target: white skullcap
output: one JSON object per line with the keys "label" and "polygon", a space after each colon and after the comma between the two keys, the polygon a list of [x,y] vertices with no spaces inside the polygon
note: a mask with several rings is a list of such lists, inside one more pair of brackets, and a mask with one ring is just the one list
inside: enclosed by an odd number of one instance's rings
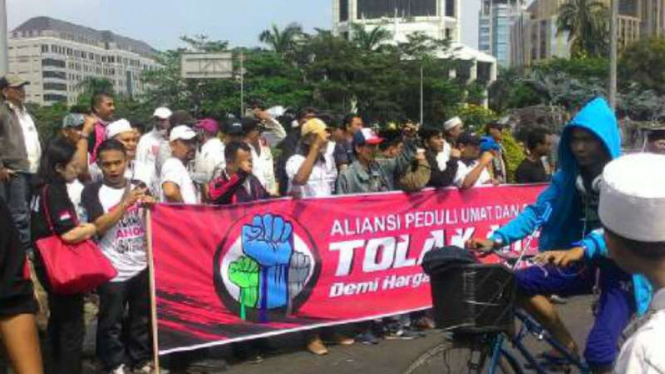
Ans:
{"label": "white skullcap", "polygon": [[172,116],[172,112],[169,108],[163,107],[158,107],[154,112],[152,117],[156,117],[160,119],[168,119]]}
{"label": "white skullcap", "polygon": [[452,129],[463,124],[463,122],[460,117],[455,117],[451,119],[450,119],[444,123],[444,130],[447,131]]}
{"label": "white skullcap", "polygon": [[111,123],[106,127],[106,135],[107,139],[112,139],[117,135],[125,132],[134,131],[129,122],[125,119],[121,119]]}
{"label": "white skullcap", "polygon": [[604,226],[611,231],[627,239],[644,242],[665,242],[665,155],[639,153],[621,157],[609,163],[604,169],[600,197],[599,216]]}

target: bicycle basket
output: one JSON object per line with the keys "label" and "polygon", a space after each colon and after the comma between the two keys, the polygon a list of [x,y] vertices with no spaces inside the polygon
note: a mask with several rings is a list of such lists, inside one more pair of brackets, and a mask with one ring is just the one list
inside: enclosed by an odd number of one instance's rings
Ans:
{"label": "bicycle basket", "polygon": [[438,328],[464,333],[479,333],[502,332],[512,333],[514,329],[514,321],[513,308],[516,296],[516,283],[513,272],[501,265],[466,264],[446,269],[446,271],[430,274],[433,305],[435,316],[435,321]]}

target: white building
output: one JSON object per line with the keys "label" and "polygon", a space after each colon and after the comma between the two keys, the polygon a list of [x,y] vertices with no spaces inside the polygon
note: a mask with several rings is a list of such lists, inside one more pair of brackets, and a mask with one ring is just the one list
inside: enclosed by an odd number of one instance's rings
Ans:
{"label": "white building", "polygon": [[18,74],[32,84],[26,86],[26,101],[43,105],[51,105],[57,102],[62,102],[71,105],[75,103],[80,92],[80,83],[91,77],[108,79],[113,85],[116,93],[132,96],[139,95],[145,90],[140,78],[144,71],[159,68],[154,59],[155,50],[146,43],[114,34],[109,31],[101,31],[46,17],[36,17],[25,22],[10,32],[9,39],[9,72]]}
{"label": "white building", "polygon": [[392,32],[395,41],[402,42],[407,41],[407,35],[418,31],[436,39],[444,39],[449,38],[455,41],[459,41],[461,37],[461,0],[333,0],[334,25],[333,29],[336,34],[348,37],[351,32],[350,23],[362,24],[370,28],[383,24]]}
{"label": "white building", "polygon": [[422,33],[438,40],[449,39],[452,44],[449,52],[438,57],[442,59],[454,59],[467,61],[468,71],[452,71],[451,76],[463,77],[468,78],[469,83],[476,81],[487,85],[496,80],[497,72],[497,61],[495,57],[461,44],[461,14],[462,0],[333,0],[333,32],[348,39],[352,37],[352,29],[351,24],[358,24],[363,26],[369,31],[380,25],[392,33],[393,39],[389,42],[396,43],[409,41],[407,36],[414,33]]}

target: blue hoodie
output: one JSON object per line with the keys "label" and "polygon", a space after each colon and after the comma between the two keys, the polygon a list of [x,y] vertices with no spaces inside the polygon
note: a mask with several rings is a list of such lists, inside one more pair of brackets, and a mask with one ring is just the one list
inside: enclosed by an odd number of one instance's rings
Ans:
{"label": "blue hoodie", "polygon": [[[539,251],[564,249],[580,246],[586,248],[585,254],[588,261],[598,256],[608,256],[602,230],[593,231],[583,238],[584,232],[584,223],[580,218],[583,210],[580,193],[575,186],[579,173],[578,165],[569,147],[572,130],[578,128],[588,130],[603,142],[612,159],[619,157],[621,152],[621,141],[616,118],[604,99],[598,98],[586,105],[564,129],[559,146],[559,170],[554,174],[550,186],[542,192],[535,203],[527,207],[524,212],[492,235],[491,240],[500,240],[506,245],[525,238],[538,228],[539,220],[549,206],[552,210],[549,219],[543,224],[539,242]],[[634,286],[638,312],[641,316],[647,311],[651,298],[651,288],[646,278],[637,274],[634,278]]]}

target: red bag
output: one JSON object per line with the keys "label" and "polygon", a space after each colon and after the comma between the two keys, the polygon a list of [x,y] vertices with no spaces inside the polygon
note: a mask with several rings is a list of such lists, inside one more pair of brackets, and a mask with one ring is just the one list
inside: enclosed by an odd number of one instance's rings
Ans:
{"label": "red bag", "polygon": [[92,290],[116,277],[117,271],[109,260],[92,240],[88,240],[75,244],[67,244],[55,233],[47,201],[47,186],[42,190],[42,202],[45,216],[52,235],[37,241],[36,246],[44,264],[51,291],[56,294],[67,295],[84,293]]}

